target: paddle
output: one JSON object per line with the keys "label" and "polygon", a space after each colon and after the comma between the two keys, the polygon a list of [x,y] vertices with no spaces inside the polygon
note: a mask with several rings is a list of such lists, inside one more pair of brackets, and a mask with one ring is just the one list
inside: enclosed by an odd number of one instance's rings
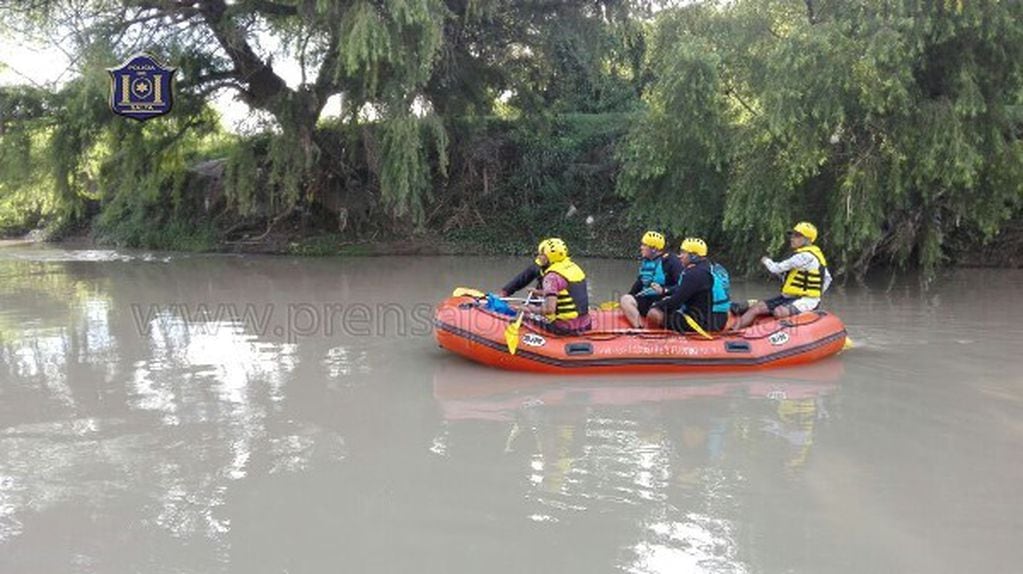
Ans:
{"label": "paddle", "polygon": [[[520,328],[525,314],[521,310],[515,320],[506,329],[504,334],[508,349],[510,354],[515,355],[517,350],[519,339]],[[599,304],[597,308],[602,311],[610,311],[620,307],[619,303],[615,301],[606,301]],[[527,297],[525,304],[528,305],[531,301],[531,297]],[[701,334],[710,338],[706,333],[700,330]],[[694,328],[699,329],[698,324]]]}
{"label": "paddle", "polygon": [[713,339],[713,337],[706,332],[692,317],[685,313],[682,313],[684,319],[689,327],[691,328],[700,335],[707,339]]}
{"label": "paddle", "polygon": [[455,297],[467,296],[472,297],[478,299],[486,298],[486,293],[478,290],[466,287],[458,287],[453,290],[452,296]]}
{"label": "paddle", "polygon": [[[488,299],[488,294],[473,288],[459,287],[453,291],[452,296],[457,297],[468,296],[477,299]],[[502,301],[521,302],[525,302],[529,299],[520,297],[495,297]]]}
{"label": "paddle", "polygon": [[[476,299],[489,299],[489,294],[480,291],[475,289],[464,287],[458,287],[453,291],[452,296],[455,297],[460,297],[467,296]],[[512,302],[526,302],[530,299],[519,297],[495,297],[494,298],[501,301]]]}
{"label": "paddle", "polygon": [[525,312],[521,310],[514,321],[508,325],[504,333],[506,343],[508,350],[511,355],[515,355],[517,350],[519,339],[520,328],[523,321]]}
{"label": "paddle", "polygon": [[[525,309],[520,310],[515,320],[506,327],[504,334],[507,347],[510,354],[515,355],[517,350],[519,339],[520,330],[525,314]],[[527,295],[524,305],[529,305],[532,300],[531,295]]]}
{"label": "paddle", "polygon": [[[458,287],[453,290],[452,295],[454,297],[468,296],[477,299],[485,299],[487,294],[477,289],[466,287]],[[617,301],[603,301],[596,308],[602,311],[610,311],[621,307]],[[500,297],[501,300],[510,301],[526,301],[526,298],[506,297]]]}

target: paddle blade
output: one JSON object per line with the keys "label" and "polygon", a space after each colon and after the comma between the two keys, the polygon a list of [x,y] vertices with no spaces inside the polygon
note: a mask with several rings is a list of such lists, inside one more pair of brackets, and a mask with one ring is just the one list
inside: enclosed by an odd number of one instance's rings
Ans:
{"label": "paddle blade", "polygon": [[485,298],[486,294],[483,292],[475,289],[464,287],[458,287],[453,290],[452,296],[455,297],[467,296],[479,299],[481,298]]}
{"label": "paddle blade", "polygon": [[848,337],[846,337],[842,350],[844,351],[850,349],[852,349],[855,345],[852,339]]}
{"label": "paddle blade", "polygon": [[520,328],[523,320],[524,314],[520,312],[516,320],[509,324],[504,333],[508,350],[511,355],[515,355],[517,350],[519,339]]}
{"label": "paddle blade", "polygon": [[704,330],[692,317],[687,314],[683,313],[683,317],[687,324],[691,328],[700,335],[706,339],[713,339],[713,337]]}
{"label": "paddle blade", "polygon": [[603,311],[610,311],[619,308],[620,304],[616,301],[603,301],[598,306],[598,310]]}

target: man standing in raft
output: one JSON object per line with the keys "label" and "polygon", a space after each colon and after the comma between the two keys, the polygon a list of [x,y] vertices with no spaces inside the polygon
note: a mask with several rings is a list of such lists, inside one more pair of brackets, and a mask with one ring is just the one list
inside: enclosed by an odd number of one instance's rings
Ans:
{"label": "man standing in raft", "polygon": [[588,286],[585,274],[581,268],[569,258],[567,245],[559,238],[549,238],[540,242],[535,262],[541,271],[542,277],[542,289],[532,291],[532,296],[542,298],[541,304],[519,305],[511,305],[514,310],[543,315],[543,320],[532,319],[534,323],[548,331],[561,335],[571,335],[590,330],[592,326],[592,319],[589,314],[588,295]]}
{"label": "man standing in raft", "polygon": [[620,306],[625,316],[633,328],[641,328],[645,317],[653,304],[662,298],[666,289],[676,285],[682,272],[682,265],[678,258],[665,251],[665,235],[655,231],[647,231],[642,238],[640,249],[642,259],[637,278],[628,293],[620,297]]}
{"label": "man standing in raft", "polygon": [[818,235],[816,227],[809,222],[799,222],[788,233],[793,255],[778,263],[765,256],[760,260],[770,273],[777,275],[785,274],[780,295],[768,300],[757,302],[744,313],[734,328],[741,329],[750,325],[758,316],[770,314],[777,318],[781,318],[816,309],[819,305],[822,294],[828,289],[832,281],[825,257],[821,250],[813,243]]}

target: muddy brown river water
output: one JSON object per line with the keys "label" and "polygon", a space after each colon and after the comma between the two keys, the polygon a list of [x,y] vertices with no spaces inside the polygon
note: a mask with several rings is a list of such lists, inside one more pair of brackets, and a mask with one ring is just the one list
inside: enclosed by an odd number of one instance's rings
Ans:
{"label": "muddy brown river water", "polygon": [[[525,258],[304,258],[169,254],[13,245],[0,248],[0,573],[298,573],[302,572],[529,573],[938,573],[1023,571],[1023,271],[962,270],[945,273],[925,292],[912,278],[873,286],[835,286],[825,305],[844,319],[856,347],[836,357],[807,367],[716,375],[605,377],[534,376],[488,370],[441,351],[433,341],[431,306],[458,285],[494,289],[523,266]],[[632,282],[634,262],[579,259],[592,279],[593,300],[601,301]],[[778,285],[739,282],[735,296],[763,297]]]}

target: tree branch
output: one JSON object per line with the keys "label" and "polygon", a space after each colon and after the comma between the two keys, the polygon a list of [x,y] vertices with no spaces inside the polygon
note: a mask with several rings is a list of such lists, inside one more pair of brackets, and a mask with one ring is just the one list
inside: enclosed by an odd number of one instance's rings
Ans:
{"label": "tree branch", "polygon": [[197,76],[190,84],[194,86],[199,86],[207,83],[216,82],[221,82],[227,80],[237,80],[237,72],[233,70],[223,70],[221,71],[215,71],[201,76]]}
{"label": "tree branch", "polygon": [[817,18],[813,0],[804,0],[806,7],[808,20],[810,24],[816,24]]}
{"label": "tree branch", "polygon": [[339,56],[339,52],[337,48],[339,44],[339,35],[338,26],[331,26],[329,40],[327,44],[327,51],[319,67],[313,90],[316,96],[320,102],[325,102],[327,98],[337,92],[339,88],[336,78],[336,71],[338,64]]}
{"label": "tree branch", "polygon": [[198,9],[191,7],[178,7],[172,9],[147,12],[150,8],[142,8],[137,16],[131,19],[126,19],[118,24],[118,28],[125,29],[133,25],[144,23],[165,18],[174,23],[184,22],[193,16],[199,13]]}
{"label": "tree branch", "polygon": [[244,33],[231,19],[227,14],[227,6],[224,0],[210,0],[201,4],[199,11],[219,44],[234,64],[237,79],[248,86],[246,93],[250,100],[250,105],[272,112],[277,100],[292,93],[282,78],[273,72],[272,68],[257,55],[246,38]]}
{"label": "tree branch", "polygon": [[242,95],[246,94],[245,87],[233,79],[229,79],[209,83],[196,93],[197,97],[205,99],[214,93],[222,89],[232,89]]}
{"label": "tree branch", "polygon": [[282,4],[268,0],[247,0],[236,5],[231,9],[235,13],[257,13],[265,15],[284,16],[293,16],[298,14],[297,6]]}
{"label": "tree branch", "polygon": [[734,97],[741,105],[744,108],[754,117],[758,117],[760,114],[744,101],[744,100],[735,90],[730,87],[729,86],[726,90],[727,95]]}

